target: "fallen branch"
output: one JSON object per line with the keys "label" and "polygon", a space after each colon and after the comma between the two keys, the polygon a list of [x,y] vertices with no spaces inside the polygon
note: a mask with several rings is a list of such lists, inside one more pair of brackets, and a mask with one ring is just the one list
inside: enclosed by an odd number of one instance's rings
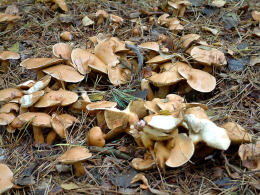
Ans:
{"label": "fallen branch", "polygon": [[130,49],[137,55],[138,61],[138,65],[139,69],[138,71],[139,73],[142,69],[144,61],[144,58],[141,52],[140,51],[141,48],[138,46],[127,44],[126,43],[126,48]]}

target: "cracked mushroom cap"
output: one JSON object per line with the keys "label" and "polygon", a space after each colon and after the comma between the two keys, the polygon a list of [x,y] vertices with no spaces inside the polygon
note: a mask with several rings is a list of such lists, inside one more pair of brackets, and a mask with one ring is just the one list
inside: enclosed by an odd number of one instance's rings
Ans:
{"label": "cracked mushroom cap", "polygon": [[190,87],[198,91],[203,92],[210,92],[214,90],[216,86],[216,81],[215,77],[208,73],[198,69],[194,69],[189,67],[178,67],[178,71],[180,75],[186,79]]}
{"label": "cracked mushroom cap", "polygon": [[0,60],[7,60],[16,59],[20,59],[20,55],[18,53],[10,51],[4,51],[0,53]]}
{"label": "cracked mushroom cap", "polygon": [[20,98],[20,102],[21,108],[28,108],[32,106],[34,104],[43,96],[45,92],[42,90],[38,91],[32,93],[28,95],[25,95]]}
{"label": "cracked mushroom cap", "polygon": [[24,123],[26,123],[31,122],[32,126],[40,127],[44,127],[49,128],[51,127],[51,116],[45,113],[37,112],[27,112],[25,113],[24,113],[18,116],[18,119]]}
{"label": "cracked mushroom cap", "polygon": [[92,156],[92,155],[87,148],[80,146],[75,146],[77,147],[73,147],[65,152],[65,153],[58,158],[58,161],[65,164],[72,164],[77,162],[81,162],[84,161]]}
{"label": "cracked mushroom cap", "polygon": [[72,67],[68,65],[54,65],[56,66],[49,67],[45,69],[43,69],[43,72],[53,77],[58,80],[67,82],[76,83],[77,83],[83,80],[84,78],[84,76],[80,74]]}
{"label": "cracked mushroom cap", "polygon": [[14,113],[0,113],[0,125],[9,125],[15,118],[15,117]]}
{"label": "cracked mushroom cap", "polygon": [[190,50],[190,54],[193,59],[199,63],[202,63],[200,64],[211,66],[211,65],[215,66],[219,66],[226,65],[227,63],[224,53],[220,51],[217,49],[204,46],[195,46]]}
{"label": "cracked mushroom cap", "polygon": [[0,22],[12,22],[20,19],[21,17],[17,15],[13,15],[4,13],[0,13]]}
{"label": "cracked mushroom cap", "polygon": [[63,62],[63,59],[50,58],[29,58],[25,60],[20,63],[20,67],[21,66],[27,69],[32,70],[37,70],[42,69],[55,64],[59,64],[59,63]]}
{"label": "cracked mushroom cap", "polygon": [[0,90],[0,102],[7,102],[13,99],[21,97],[23,94],[21,90],[16,88],[8,88]]}
{"label": "cracked mushroom cap", "polygon": [[0,109],[0,113],[9,113],[13,111],[18,112],[19,110],[19,106],[15,103],[6,103],[8,104],[4,104]]}
{"label": "cracked mushroom cap", "polygon": [[105,144],[105,136],[100,127],[96,126],[92,128],[91,128],[87,134],[87,141],[88,145],[92,146],[103,147]]}
{"label": "cracked mushroom cap", "polygon": [[116,107],[117,103],[116,102],[104,101],[97,101],[99,102],[94,102],[89,104],[86,106],[87,110],[91,111],[100,110],[105,110],[107,109]]}
{"label": "cracked mushroom cap", "polygon": [[63,43],[58,43],[54,45],[53,45],[52,49],[53,53],[54,56],[58,58],[61,58],[65,60],[69,60],[70,62],[71,58],[71,54],[72,50],[69,44]]}
{"label": "cracked mushroom cap", "polygon": [[170,150],[170,154],[168,160],[166,161],[166,165],[170,167],[178,167],[184,164],[189,161],[192,156],[193,156],[195,148],[194,147],[193,141],[184,133],[180,133],[182,134],[178,134],[174,139],[172,148]]}
{"label": "cracked mushroom cap", "polygon": [[75,92],[64,90],[60,88],[58,91],[55,91],[51,90],[51,91],[44,94],[41,98],[34,106],[34,107],[39,108],[49,107],[60,104],[62,106],[67,106],[77,101],[78,97],[78,96]]}
{"label": "cracked mushroom cap", "polygon": [[7,191],[12,188],[14,184],[12,183],[13,177],[13,173],[8,166],[4,164],[0,164],[0,174],[1,172],[0,177],[0,194],[1,194]]}
{"label": "cracked mushroom cap", "polygon": [[238,144],[251,142],[252,140],[252,135],[246,131],[243,127],[233,122],[228,122],[220,126],[226,130],[230,139],[233,144]]}

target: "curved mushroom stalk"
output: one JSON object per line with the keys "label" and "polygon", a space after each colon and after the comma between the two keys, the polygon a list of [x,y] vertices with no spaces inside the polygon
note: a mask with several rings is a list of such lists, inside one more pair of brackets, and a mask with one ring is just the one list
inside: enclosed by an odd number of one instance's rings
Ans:
{"label": "curved mushroom stalk", "polygon": [[96,126],[96,127],[91,128],[89,132],[87,134],[87,142],[89,145],[94,146],[103,147],[105,144],[105,136],[100,127]]}
{"label": "curved mushroom stalk", "polygon": [[46,138],[46,143],[48,144],[52,144],[56,137],[57,137],[57,133],[53,130],[51,130],[48,134]]}
{"label": "curved mushroom stalk", "polygon": [[43,144],[44,142],[44,137],[42,132],[41,127],[35,126],[33,126],[33,130],[35,142],[37,144]]}
{"label": "curved mushroom stalk", "polygon": [[77,162],[72,164],[74,168],[74,172],[75,176],[80,177],[84,175],[85,175],[86,172],[84,167],[83,166],[81,162]]}

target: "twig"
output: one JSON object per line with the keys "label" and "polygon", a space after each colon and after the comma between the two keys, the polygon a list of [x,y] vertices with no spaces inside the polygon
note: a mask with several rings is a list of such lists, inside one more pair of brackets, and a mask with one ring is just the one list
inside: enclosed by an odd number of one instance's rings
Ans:
{"label": "twig", "polygon": [[102,147],[89,146],[88,149],[92,152],[99,152],[104,154],[113,155],[117,157],[118,158],[120,158],[126,160],[130,160],[131,158],[130,156],[119,151],[115,149],[104,147],[100,148]]}
{"label": "twig", "polygon": [[138,71],[139,73],[142,69],[144,61],[144,58],[141,52],[140,51],[141,48],[138,46],[127,44],[126,43],[126,48],[133,50],[133,52],[137,55],[138,61],[138,65],[139,69]]}

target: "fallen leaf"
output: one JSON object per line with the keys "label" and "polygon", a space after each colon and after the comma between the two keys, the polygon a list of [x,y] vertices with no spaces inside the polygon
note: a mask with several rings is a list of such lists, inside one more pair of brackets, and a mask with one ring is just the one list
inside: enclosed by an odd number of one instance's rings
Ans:
{"label": "fallen leaf", "polygon": [[77,189],[80,187],[76,184],[71,182],[72,183],[67,183],[61,184],[61,187],[66,190],[72,190]]}
{"label": "fallen leaf", "polygon": [[85,16],[82,20],[83,27],[84,26],[89,26],[93,24],[94,24],[94,20],[93,22],[88,16]]}

